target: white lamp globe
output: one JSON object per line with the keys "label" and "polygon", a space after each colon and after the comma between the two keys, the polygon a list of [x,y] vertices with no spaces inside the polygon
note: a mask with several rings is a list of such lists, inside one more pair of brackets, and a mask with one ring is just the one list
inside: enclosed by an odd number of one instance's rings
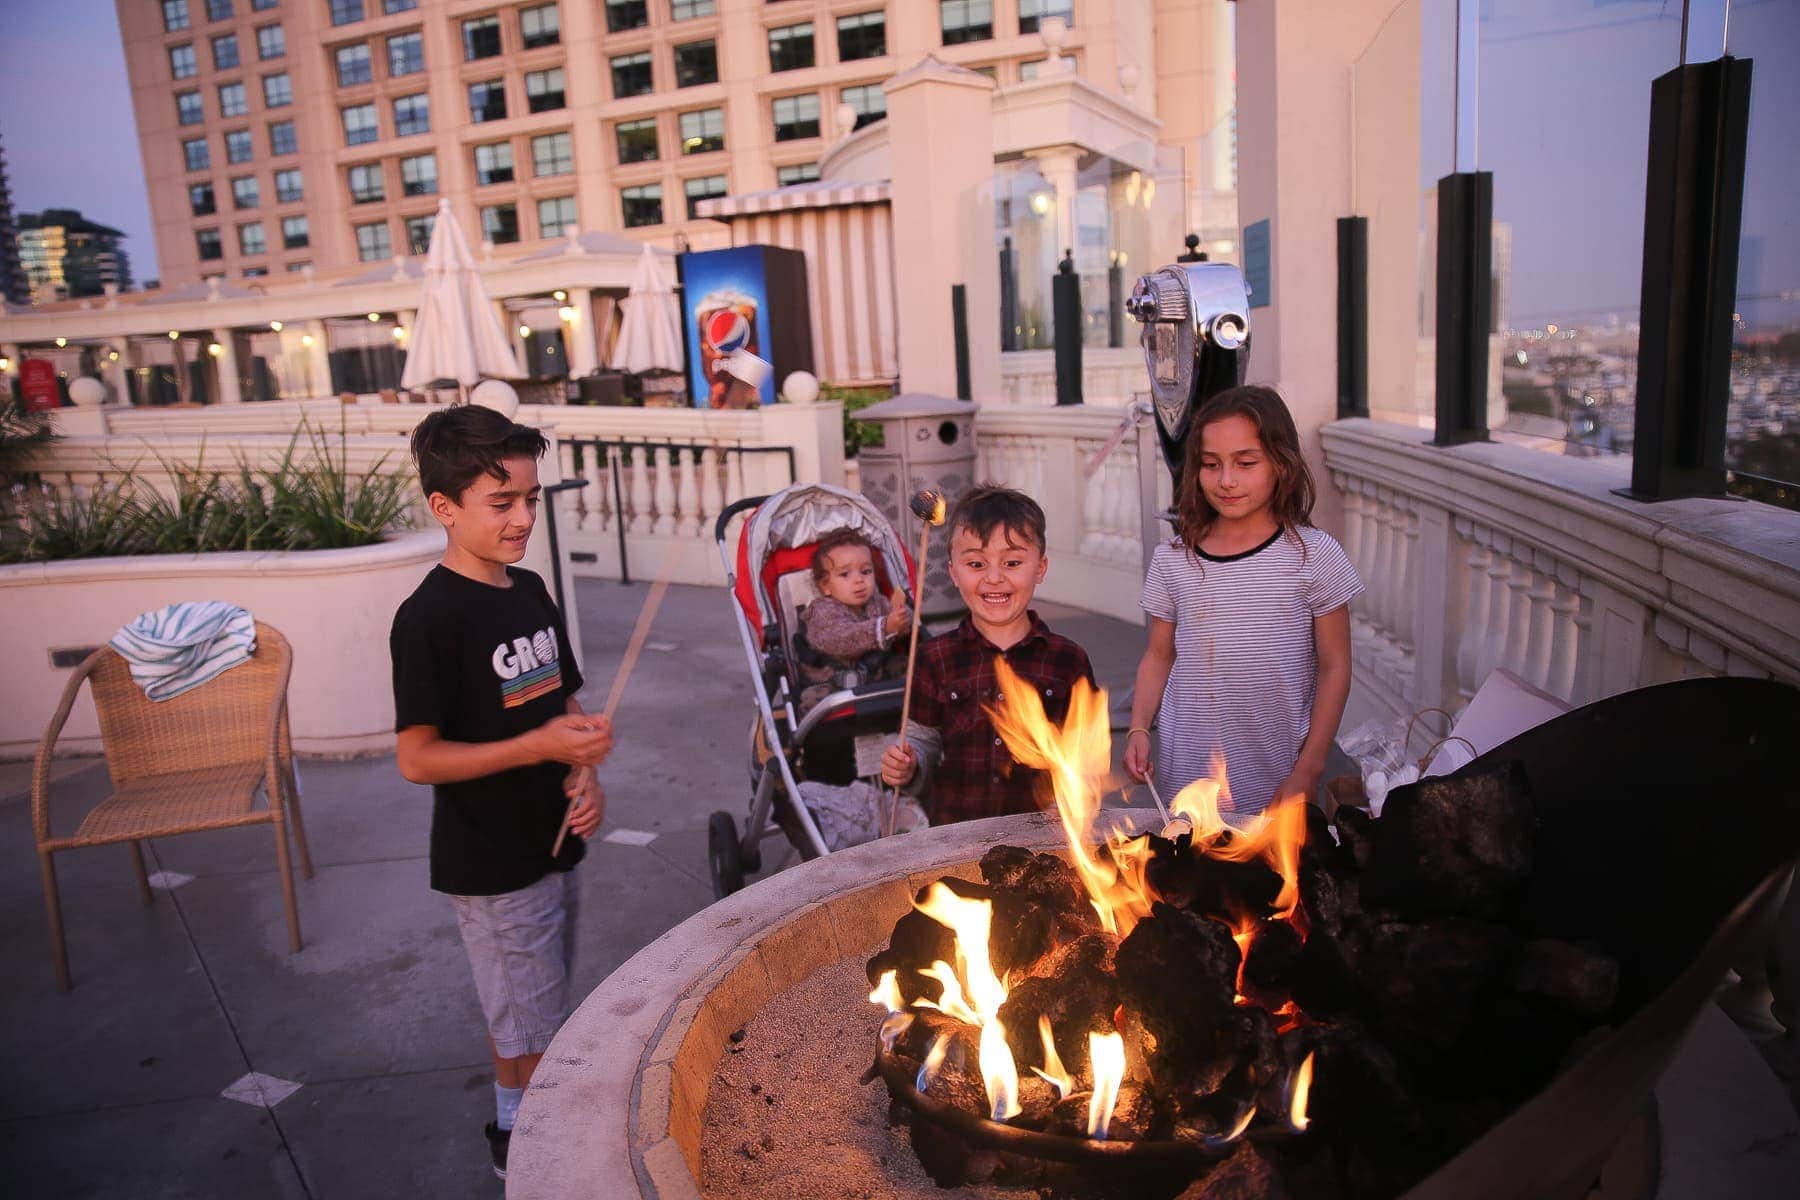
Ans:
{"label": "white lamp globe", "polygon": [[71,401],[76,405],[85,407],[103,405],[107,399],[107,389],[100,380],[90,376],[81,376],[71,381],[68,388]]}
{"label": "white lamp globe", "polygon": [[470,403],[484,406],[494,410],[509,418],[515,417],[520,403],[516,390],[504,380],[489,379],[481,382],[470,393]]}
{"label": "white lamp globe", "polygon": [[816,376],[804,370],[790,373],[783,382],[781,389],[781,397],[788,402],[799,404],[810,404],[816,401],[820,393],[820,385]]}

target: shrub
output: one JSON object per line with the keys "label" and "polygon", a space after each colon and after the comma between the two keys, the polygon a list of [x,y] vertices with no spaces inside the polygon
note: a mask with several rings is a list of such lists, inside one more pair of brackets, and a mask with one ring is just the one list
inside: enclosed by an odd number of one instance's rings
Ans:
{"label": "shrub", "polygon": [[823,401],[838,401],[843,405],[844,421],[844,450],[846,458],[854,457],[862,447],[878,445],[882,442],[880,428],[875,422],[855,420],[851,414],[893,397],[893,389],[885,387],[846,387],[826,385],[821,387],[819,399]]}

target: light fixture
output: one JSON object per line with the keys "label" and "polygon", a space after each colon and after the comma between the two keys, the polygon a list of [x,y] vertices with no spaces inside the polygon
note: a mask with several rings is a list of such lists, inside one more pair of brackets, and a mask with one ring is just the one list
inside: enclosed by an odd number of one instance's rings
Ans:
{"label": "light fixture", "polygon": [[115,362],[119,360],[119,353],[115,350],[108,351],[108,359]]}
{"label": "light fixture", "polygon": [[309,333],[301,335],[301,346],[309,348],[314,345],[314,337]]}
{"label": "light fixture", "polygon": [[1144,180],[1142,191],[1143,207],[1147,209],[1151,208],[1156,189],[1156,181],[1154,177],[1149,177]]}
{"label": "light fixture", "polygon": [[273,320],[268,323],[271,330],[278,333],[282,331],[283,327],[283,322],[279,320]]}
{"label": "light fixture", "polygon": [[574,323],[577,317],[577,312],[575,308],[568,305],[563,305],[558,310],[559,319],[566,323]]}
{"label": "light fixture", "polygon": [[1052,201],[1048,193],[1040,191],[1032,194],[1029,203],[1032,211],[1040,217],[1045,215],[1049,211]]}
{"label": "light fixture", "polygon": [[1135,206],[1141,193],[1143,178],[1141,172],[1133,170],[1127,179],[1124,195],[1128,206]]}
{"label": "light fixture", "polygon": [[0,373],[5,373],[11,371],[12,363],[10,357],[0,356]]}
{"label": "light fixture", "polygon": [[219,342],[210,342],[207,347],[207,353],[214,358],[222,357],[224,353],[224,347]]}
{"label": "light fixture", "polygon": [[1118,252],[1117,262],[1122,270],[1128,263],[1128,253],[1122,250]]}
{"label": "light fixture", "polygon": [[559,289],[552,293],[554,299],[560,303],[567,300],[567,292]]}
{"label": "light fixture", "polygon": [[174,330],[170,330],[167,335],[171,341],[178,341],[180,337],[179,331]]}
{"label": "light fixture", "polygon": [[518,333],[521,338],[531,338],[533,331],[528,325],[521,324],[518,328]]}
{"label": "light fixture", "polygon": [[407,332],[404,327],[399,326],[395,326],[392,331],[393,340],[400,341],[406,340]]}
{"label": "light fixture", "polygon": [[61,348],[66,347],[67,343],[66,337],[59,336],[54,339],[56,347]]}
{"label": "light fixture", "polygon": [[367,318],[372,324],[380,321],[380,314],[376,312],[371,312],[367,314]]}

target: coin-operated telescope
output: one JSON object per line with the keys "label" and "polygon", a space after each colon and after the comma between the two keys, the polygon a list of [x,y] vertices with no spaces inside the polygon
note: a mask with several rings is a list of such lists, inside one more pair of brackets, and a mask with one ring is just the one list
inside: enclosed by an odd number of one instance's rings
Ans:
{"label": "coin-operated telescope", "polygon": [[1192,430],[1192,416],[1213,394],[1244,383],[1249,353],[1249,293],[1241,270],[1232,264],[1200,262],[1166,266],[1139,278],[1125,307],[1128,313],[1142,325],[1141,340],[1150,379],[1155,423],[1161,447],[1179,496],[1186,441]]}

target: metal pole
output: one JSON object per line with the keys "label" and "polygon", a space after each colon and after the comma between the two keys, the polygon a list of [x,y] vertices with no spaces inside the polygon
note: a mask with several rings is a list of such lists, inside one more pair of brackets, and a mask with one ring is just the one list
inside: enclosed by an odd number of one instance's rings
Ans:
{"label": "metal pole", "polygon": [[568,621],[563,579],[563,569],[557,529],[555,498],[560,493],[585,487],[588,481],[584,478],[562,481],[543,489],[541,494],[544,499],[546,522],[554,578],[555,598],[559,611]]}
{"label": "metal pole", "polygon": [[596,446],[604,449],[609,461],[615,502],[614,520],[618,543],[622,585],[631,585],[629,572],[621,478],[623,467],[623,444],[596,442]]}

